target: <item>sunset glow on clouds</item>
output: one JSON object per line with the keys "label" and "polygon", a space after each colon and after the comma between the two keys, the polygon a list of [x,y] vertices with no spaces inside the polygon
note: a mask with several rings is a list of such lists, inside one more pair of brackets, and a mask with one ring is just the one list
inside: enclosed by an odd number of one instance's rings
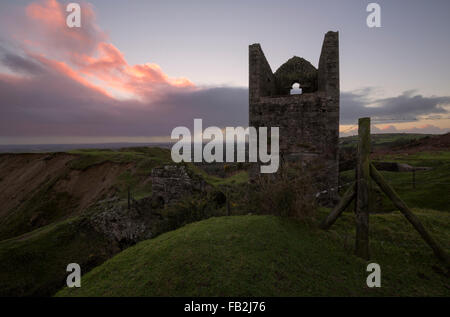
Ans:
{"label": "sunset glow on clouds", "polygon": [[[156,139],[167,138],[175,126],[192,126],[194,118],[202,118],[205,126],[248,126],[248,89],[244,87],[214,86],[210,87],[198,86],[185,77],[174,78],[165,73],[156,60],[141,64],[132,64],[127,61],[126,52],[119,49],[109,39],[108,33],[98,26],[93,6],[85,2],[80,2],[82,13],[82,28],[67,28],[65,5],[55,0],[38,0],[5,15],[2,27],[8,29],[4,38],[0,38],[0,143],[29,142],[44,143],[57,137],[76,140],[100,139],[141,140],[145,137]],[[426,97],[415,91],[407,91],[395,97],[373,99],[371,89],[360,91],[341,92],[341,132],[354,133],[351,125],[357,122],[358,117],[369,116],[383,120],[391,118],[406,118],[406,122],[397,121],[376,124],[373,132],[408,132],[441,133],[448,132],[450,125],[448,117],[450,96]],[[129,36],[142,36],[134,33]]]}
{"label": "sunset glow on clouds", "polygon": [[124,54],[111,43],[107,41],[107,36],[95,23],[95,15],[91,5],[84,3],[82,7],[83,26],[79,28],[70,28],[66,26],[66,13],[63,6],[57,0],[47,0],[43,2],[33,3],[26,7],[26,12],[29,30],[23,30],[25,34],[33,34],[35,38],[24,41],[25,46],[28,51],[32,51],[34,45],[26,45],[32,43],[44,44],[44,54],[49,52],[56,57],[63,58],[63,61],[47,60],[46,64],[50,66],[55,65],[58,70],[85,85],[92,87],[92,80],[98,79],[102,88],[114,95],[114,92],[123,92],[132,97],[141,98],[151,98],[162,89],[171,88],[193,88],[194,84],[186,78],[171,78],[165,74],[157,64],[151,63],[140,65],[129,65],[126,60]]}
{"label": "sunset glow on clouds", "polygon": [[[199,88],[186,78],[173,78],[164,73],[160,66],[155,63],[147,63],[139,65],[130,65],[127,61],[124,53],[108,41],[108,37],[95,23],[95,15],[91,5],[82,3],[82,28],[67,28],[65,7],[56,0],[36,1],[22,9],[24,14],[16,18],[22,20],[15,27],[11,26],[11,39],[12,45],[0,47],[0,64],[8,71],[0,74],[0,93],[2,97],[0,121],[0,135],[5,143],[9,140],[40,136],[45,137],[59,136],[64,137],[152,137],[168,136],[175,125],[189,125],[194,117],[202,116],[213,121],[216,114],[220,117],[218,124],[230,124],[233,119],[232,115],[217,111],[211,106],[213,97],[211,88]],[[234,98],[236,89],[220,88],[215,93],[214,105],[221,105],[224,109],[229,97]],[[241,97],[236,106],[245,107]],[[244,89],[238,89],[240,98]],[[236,99],[232,99],[231,103],[236,104]]]}

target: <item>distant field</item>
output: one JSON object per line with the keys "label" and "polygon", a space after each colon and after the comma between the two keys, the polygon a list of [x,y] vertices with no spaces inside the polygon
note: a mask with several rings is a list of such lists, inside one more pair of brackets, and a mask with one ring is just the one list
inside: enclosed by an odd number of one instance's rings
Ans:
{"label": "distant field", "polygon": [[[389,133],[385,134],[371,134],[371,143],[373,147],[386,146],[396,146],[400,145],[405,144],[413,140],[424,138],[432,135],[428,134],[424,134],[402,133],[394,133],[390,134]],[[356,147],[358,141],[358,137],[356,134],[355,136],[341,137],[339,142],[341,147]]]}
{"label": "distant field", "polygon": [[[388,162],[392,162],[405,163],[415,167],[430,167],[433,169],[426,171],[416,171],[415,176],[415,188],[413,188],[413,177],[412,172],[396,172],[380,171],[386,180],[391,184],[405,202],[411,207],[424,208],[446,211],[450,211],[450,151],[442,151],[430,153],[422,152],[414,154],[402,154],[384,155],[376,158],[378,160]],[[374,208],[373,212],[383,212],[397,210],[393,204],[385,195],[381,193],[377,195],[380,201]],[[341,173],[341,183],[345,184],[354,180],[354,171],[350,170]],[[378,188],[374,182],[374,187]]]}
{"label": "distant field", "polygon": [[[35,144],[13,145],[0,145],[0,153],[37,153],[60,152],[65,152],[82,149],[94,150],[103,149],[117,150],[122,148],[145,147],[151,147],[170,148],[173,143],[97,143],[95,144]],[[382,144],[389,145],[401,144],[415,139],[419,139],[433,135],[429,134],[398,133],[388,133],[384,134],[372,134],[372,143],[374,146],[378,146]],[[340,145],[343,147],[355,146],[357,142],[357,136],[340,137]]]}
{"label": "distant field", "polygon": [[94,144],[90,143],[88,144],[38,144],[0,145],[0,153],[37,153],[60,152],[65,152],[73,150],[82,149],[113,149],[115,150],[123,148],[138,147],[154,147],[169,148],[171,145],[171,143],[96,143]]}

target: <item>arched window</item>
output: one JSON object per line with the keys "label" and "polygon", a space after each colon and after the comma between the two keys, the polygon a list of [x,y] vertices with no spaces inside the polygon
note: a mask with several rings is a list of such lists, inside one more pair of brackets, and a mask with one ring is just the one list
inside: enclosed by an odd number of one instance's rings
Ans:
{"label": "arched window", "polygon": [[292,85],[292,89],[290,91],[290,95],[301,94],[302,94],[302,88],[300,88],[300,84],[297,82],[296,82]]}

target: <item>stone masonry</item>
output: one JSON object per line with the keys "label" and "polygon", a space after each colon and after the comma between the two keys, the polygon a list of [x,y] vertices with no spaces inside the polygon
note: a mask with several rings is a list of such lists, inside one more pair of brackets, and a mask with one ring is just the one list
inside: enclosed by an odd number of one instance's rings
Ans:
{"label": "stone masonry", "polygon": [[161,203],[166,204],[178,201],[185,196],[198,192],[205,192],[209,185],[199,176],[191,172],[185,165],[180,164],[178,165],[167,165],[155,168],[151,170],[152,189],[153,197],[161,200]]}
{"label": "stone masonry", "polygon": [[[273,73],[259,44],[249,45],[249,114],[250,126],[258,127],[262,126],[269,127],[279,126],[280,130],[280,154],[283,161],[292,161],[301,162],[305,165],[312,164],[316,167],[312,175],[318,185],[317,189],[337,188],[338,182],[338,149],[339,127],[339,45],[338,32],[329,32],[325,34],[318,69],[305,59],[295,56],[282,65],[277,71]],[[303,90],[302,94],[290,95],[290,89],[297,82]]]}

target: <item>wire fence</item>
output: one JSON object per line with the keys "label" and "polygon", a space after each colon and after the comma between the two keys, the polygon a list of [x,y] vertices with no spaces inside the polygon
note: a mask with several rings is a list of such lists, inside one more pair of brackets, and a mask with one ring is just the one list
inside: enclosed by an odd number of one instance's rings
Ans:
{"label": "wire fence", "polygon": [[[436,179],[418,180],[417,177],[418,177],[417,172],[394,172],[396,173],[406,175],[404,174],[409,173],[412,175],[410,181],[402,179],[392,179],[386,178],[386,181],[391,185],[397,188],[400,186],[405,185],[411,186],[407,189],[419,189],[421,185],[450,185],[450,182],[448,182]],[[326,195],[331,195],[339,191],[345,187],[345,191],[349,186],[355,182],[353,179],[352,181],[341,183],[336,187],[332,187],[326,188],[321,190],[316,193],[316,198]],[[313,186],[318,186],[323,185],[323,183],[314,183]],[[450,180],[450,175],[448,175],[448,179]],[[447,175],[442,176],[445,178]]]}

